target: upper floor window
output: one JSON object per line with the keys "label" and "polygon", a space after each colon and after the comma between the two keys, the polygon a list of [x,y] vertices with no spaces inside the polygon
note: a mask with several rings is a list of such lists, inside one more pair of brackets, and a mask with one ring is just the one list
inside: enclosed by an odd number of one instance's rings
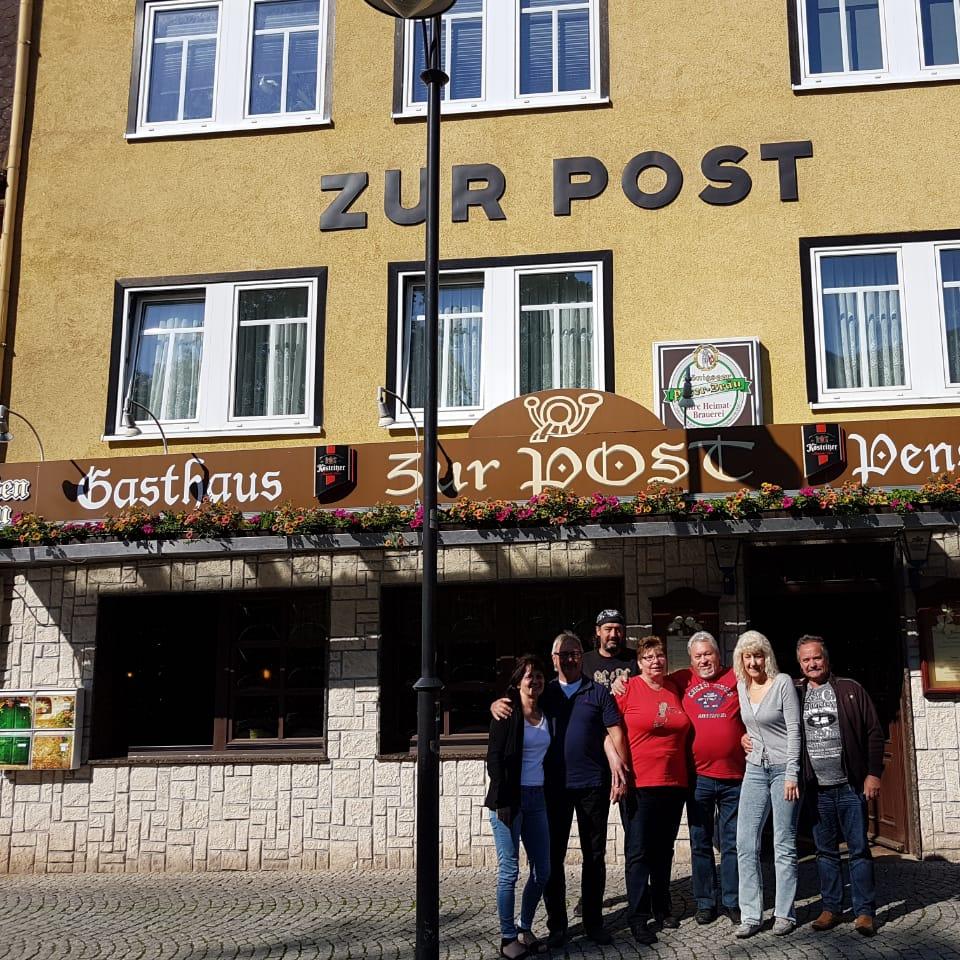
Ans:
{"label": "upper floor window", "polygon": [[[441,61],[451,80],[443,90],[444,112],[463,112],[574,104],[606,100],[608,89],[606,51],[607,13],[606,0],[458,0],[442,18]],[[427,92],[420,78],[425,62],[423,32],[418,22],[398,23],[398,59],[394,111],[398,116],[425,113]]]}
{"label": "upper floor window", "polygon": [[[516,395],[557,388],[613,389],[612,376],[609,289],[611,262],[609,253],[446,263],[441,274],[439,305],[439,419],[444,424],[467,424]],[[415,265],[393,264],[390,275],[391,318],[388,384],[419,414],[425,403],[423,375],[425,342],[423,277]]]}
{"label": "upper floor window", "polygon": [[800,30],[797,39],[799,68],[794,77],[794,86],[800,88],[834,87],[884,83],[897,83],[960,77],[960,58],[957,39],[960,28],[960,0],[796,0]]}
{"label": "upper floor window", "polygon": [[176,135],[256,127],[328,123],[328,39],[332,0],[219,0],[203,2],[168,0],[138,0],[137,27],[127,137]]}
{"label": "upper floor window", "polygon": [[808,331],[815,355],[816,383],[810,401],[827,406],[857,406],[957,400],[960,395],[960,238],[881,242],[868,245],[804,241],[810,257],[811,288],[807,293],[813,329]]}
{"label": "upper floor window", "polygon": [[118,282],[116,308],[119,324],[113,348],[111,381],[115,384],[107,417],[106,436],[117,435],[127,405],[144,437],[156,439],[157,431],[150,414],[157,418],[167,436],[273,433],[302,433],[320,426],[324,269],[165,279],[156,285],[143,280]]}

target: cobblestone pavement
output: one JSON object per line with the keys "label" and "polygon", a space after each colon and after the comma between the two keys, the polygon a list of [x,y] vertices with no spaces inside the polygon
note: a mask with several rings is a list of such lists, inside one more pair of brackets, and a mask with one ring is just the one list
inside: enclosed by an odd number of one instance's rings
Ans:
{"label": "cobblestone pavement", "polygon": [[[208,874],[7,876],[0,879],[0,957],[27,960],[46,958],[145,958],[163,960],[310,958],[381,958],[413,960],[414,879],[411,873],[292,874],[286,873]],[[849,922],[829,933],[819,935],[808,927],[818,908],[813,864],[801,864],[799,929],[789,938],[774,938],[768,930],[745,942],[735,941],[726,918],[704,927],[696,926],[686,878],[674,882],[674,906],[683,906],[685,917],[679,930],[664,932],[655,948],[637,948],[623,919],[623,883],[620,869],[611,868],[606,912],[615,943],[602,949],[576,937],[564,951],[573,960],[644,956],[696,960],[715,958],[912,958],[960,959],[960,864],[922,863],[886,858],[878,860],[880,934],[871,940],[857,935]],[[442,877],[441,956],[453,960],[497,957],[493,874],[489,871],[457,870]],[[576,879],[571,875],[570,893],[576,894]]]}

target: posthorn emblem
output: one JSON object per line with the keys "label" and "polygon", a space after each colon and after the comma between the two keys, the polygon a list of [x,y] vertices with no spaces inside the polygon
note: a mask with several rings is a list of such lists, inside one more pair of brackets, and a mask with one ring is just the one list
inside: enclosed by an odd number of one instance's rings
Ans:
{"label": "posthorn emblem", "polygon": [[550,436],[566,439],[577,435],[586,428],[597,409],[603,402],[603,396],[598,393],[582,393],[575,398],[561,395],[545,398],[532,395],[525,398],[524,404],[536,429],[530,436],[530,443],[545,443]]}

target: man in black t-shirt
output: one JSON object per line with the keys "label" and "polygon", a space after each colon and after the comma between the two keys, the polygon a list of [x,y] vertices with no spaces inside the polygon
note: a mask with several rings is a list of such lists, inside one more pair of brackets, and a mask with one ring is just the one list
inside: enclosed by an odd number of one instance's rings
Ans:
{"label": "man in black t-shirt", "polygon": [[635,652],[625,647],[625,619],[622,613],[614,609],[604,609],[596,617],[595,640],[596,648],[584,654],[582,664],[582,673],[609,691],[615,680],[622,675],[626,679],[638,674],[638,666]]}

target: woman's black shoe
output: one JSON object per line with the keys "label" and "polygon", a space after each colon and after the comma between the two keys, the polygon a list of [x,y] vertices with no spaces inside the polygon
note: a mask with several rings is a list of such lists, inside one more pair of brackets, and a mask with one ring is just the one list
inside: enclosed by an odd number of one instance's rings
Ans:
{"label": "woman's black shoe", "polygon": [[695,918],[697,925],[707,925],[715,921],[717,914],[715,909],[711,908],[703,908],[696,911]]}
{"label": "woman's black shoe", "polygon": [[638,923],[630,924],[631,931],[634,938],[638,944],[647,945],[651,945],[657,942],[657,938],[654,931],[650,929],[647,923]]}
{"label": "woman's black shoe", "polygon": [[656,915],[654,919],[653,924],[655,929],[678,929],[680,925],[679,919],[671,915],[667,914],[668,915]]}

